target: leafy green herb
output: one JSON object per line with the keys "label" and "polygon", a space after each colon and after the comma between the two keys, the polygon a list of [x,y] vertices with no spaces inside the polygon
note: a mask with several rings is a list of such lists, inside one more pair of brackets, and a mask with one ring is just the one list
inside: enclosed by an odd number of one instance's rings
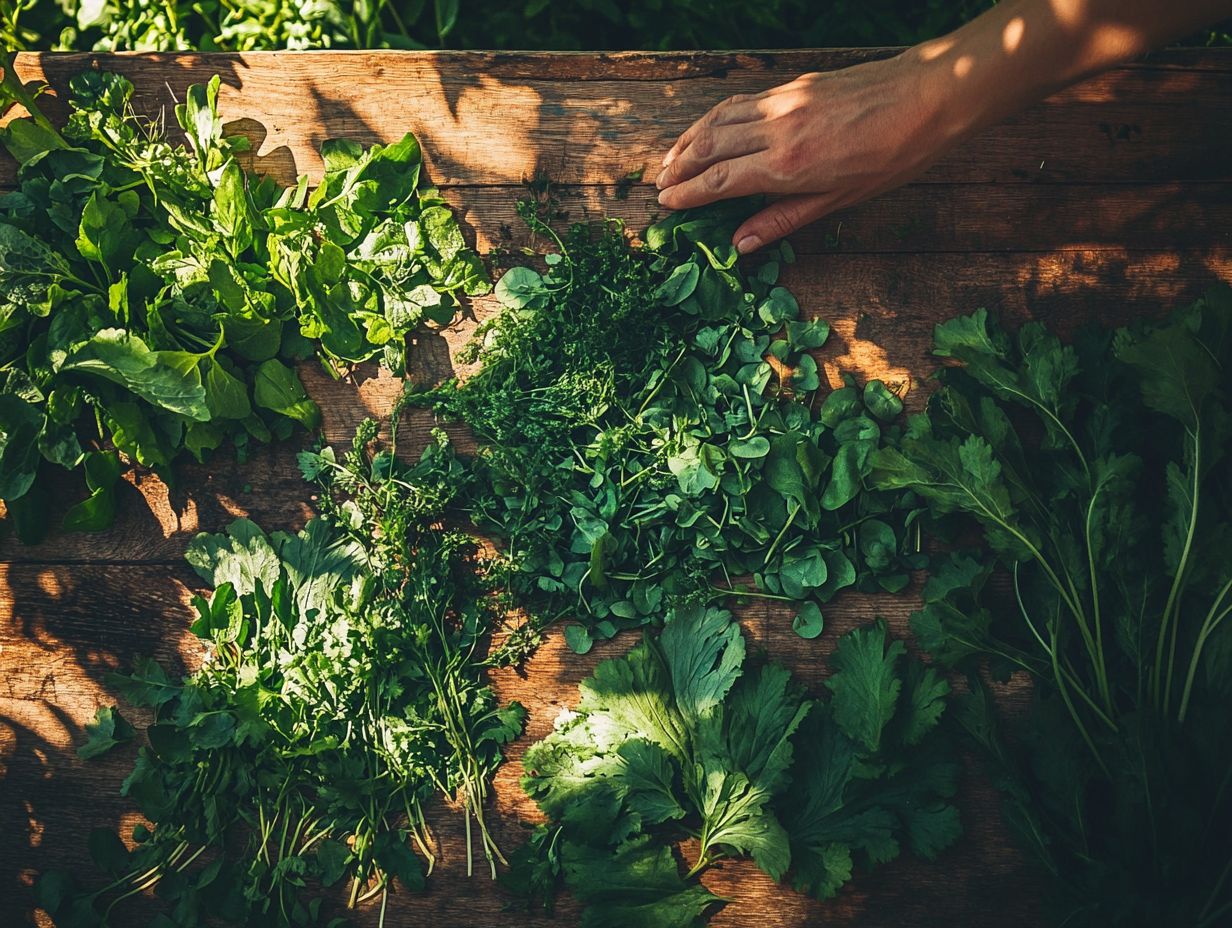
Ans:
{"label": "leafy green herb", "polygon": [[[585,905],[582,923],[587,928],[622,925],[691,926],[722,901],[698,883],[696,876],[721,858],[748,855],[777,882],[790,872],[798,889],[827,899],[851,878],[856,861],[879,864],[898,856],[902,844],[931,859],[960,833],[956,810],[946,801],[955,792],[957,765],[940,746],[935,732],[949,688],[942,677],[904,656],[903,644],[889,640],[883,622],[853,631],[838,641],[828,702],[806,699],[784,667],[747,667],[744,638],[727,612],[695,605],[672,613],[658,637],[647,636],[624,657],[605,661],[581,685],[578,707],[561,714],[553,733],[527,751],[523,786],[549,818],[515,859],[507,885],[529,904],[549,906],[558,879]],[[672,846],[687,836],[697,840],[697,858],[685,873],[678,864]]]}
{"label": "leafy green herb", "polygon": [[296,424],[315,429],[320,416],[291,365],[317,351],[333,369],[377,357],[396,373],[404,370],[406,336],[422,324],[451,322],[461,296],[486,290],[486,274],[437,192],[420,186],[421,153],[414,137],[365,150],[352,141],[324,143],[325,178],[310,194],[306,178],[284,191],[269,180],[246,175],[238,160],[248,140],[224,137],[217,109],[218,79],[190,89],[175,113],[192,147],[173,146],[157,126],[131,112],[132,84],[115,74],[88,72],[70,80],[72,112],[63,131],[52,125],[14,74],[11,55],[3,59],[0,111],[22,106],[30,116],[11,120],[0,132],[0,141],[19,164],[19,188],[0,197],[0,493],[23,540],[36,541],[46,529],[47,484],[55,468],[83,471],[89,496],[67,513],[66,529],[101,530],[112,523],[120,460],[164,471],[186,452],[199,460],[229,439],[238,445],[288,436]]}
{"label": "leafy green herb", "polygon": [[[1056,916],[1063,925],[1220,925],[1232,914],[1232,803],[1227,709],[1232,671],[1232,495],[1228,478],[1232,449],[1232,405],[1225,385],[1232,368],[1232,291],[1222,287],[1163,323],[1141,323],[1113,334],[1091,331],[1069,347],[1034,322],[1010,336],[981,311],[937,327],[936,354],[954,359],[925,415],[913,419],[900,448],[877,451],[873,478],[887,488],[912,490],[928,501],[944,536],[959,529],[949,521],[972,519],[982,527],[989,551],[978,558],[959,553],[940,563],[925,588],[925,605],[912,622],[921,643],[939,662],[971,672],[973,689],[961,721],[986,754],[1007,801],[1010,823],[1057,883]],[[983,659],[996,677],[1025,671],[1036,683],[1037,702],[1030,715],[1012,721],[1008,739],[976,671]],[[995,566],[1009,571],[1014,596],[1002,602],[986,582]]]}
{"label": "leafy green herb", "polygon": [[521,210],[536,235],[556,245],[542,272],[521,266],[508,270],[495,286],[504,310],[481,330],[472,350],[481,367],[472,377],[411,397],[469,425],[485,444],[470,466],[477,478],[464,495],[464,506],[480,530],[502,540],[513,594],[545,620],[577,617],[566,638],[575,650],[657,617],[673,602],[755,596],[811,603],[794,627],[808,638],[821,632],[821,605],[845,588],[898,591],[923,560],[911,543],[912,495],[872,491],[865,486],[871,451],[896,437],[901,400],[879,381],[822,393],[813,350],[825,343],[829,329],[823,322],[800,320],[798,302],[777,281],[777,259],[746,275],[737,265],[729,234],[751,204],[739,203],[675,215],[645,232],[645,248],[632,248],[618,223],[573,227],[560,239],[531,203]]}
{"label": "leafy green herb", "polygon": [[92,759],[108,752],[117,746],[131,739],[135,733],[133,728],[114,707],[103,706],[97,710],[94,720],[86,725],[87,740],[77,750],[78,756],[84,760]]}
{"label": "leafy green herb", "polygon": [[[501,705],[483,682],[485,671],[502,653],[484,654],[484,640],[500,623],[500,609],[469,536],[438,527],[460,477],[456,459],[434,443],[414,466],[397,461],[394,444],[374,454],[375,422],[362,426],[351,451],[338,461],[330,450],[303,455],[302,467],[330,491],[321,515],[298,534],[264,533],[248,520],[236,521],[225,534],[197,536],[187,559],[214,590],[208,598],[196,598],[193,631],[208,649],[201,669],[177,682],[149,659],[111,682],[128,702],[153,710],[155,718],[123,791],[154,826],[138,826],[131,856],[112,831],[91,837],[91,852],[114,880],[96,891],[79,891],[66,874],[46,874],[39,885],[40,902],[63,928],[109,925],[116,903],[156,884],[172,924],[184,926],[224,923],[282,926],[318,925],[321,901],[307,886],[350,880],[349,904],[387,895],[396,881],[409,891],[420,890],[433,863],[423,804],[442,791],[459,802],[494,876],[501,856],[484,821],[490,777],[501,761],[501,748],[521,731],[524,712],[518,704]],[[133,733],[117,712],[101,708],[80,756],[100,755]]]}

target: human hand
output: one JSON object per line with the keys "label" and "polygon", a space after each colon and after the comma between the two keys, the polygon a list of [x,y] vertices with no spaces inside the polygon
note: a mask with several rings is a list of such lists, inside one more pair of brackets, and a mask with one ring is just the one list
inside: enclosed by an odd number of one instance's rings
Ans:
{"label": "human hand", "polygon": [[856,203],[904,183],[925,170],[961,135],[962,129],[938,117],[938,88],[931,69],[917,56],[901,56],[829,72],[808,74],[758,95],[732,97],[715,106],[684,133],[666,155],[657,183],[661,205],[678,210],[732,197],[758,193],[787,195],[745,221],[732,239],[740,253],[752,252],[831,212]]}

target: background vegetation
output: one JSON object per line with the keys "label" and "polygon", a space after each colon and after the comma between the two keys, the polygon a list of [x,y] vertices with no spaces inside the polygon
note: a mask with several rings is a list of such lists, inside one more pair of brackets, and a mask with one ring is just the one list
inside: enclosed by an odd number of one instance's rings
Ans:
{"label": "background vegetation", "polygon": [[[395,48],[463,48],[569,50],[592,49],[641,49],[645,50],[907,45],[947,32],[991,5],[991,0],[768,0],[754,4],[743,0],[0,0],[0,39],[8,49],[175,51],[390,47]],[[1229,44],[1232,40],[1232,22],[1192,38],[1187,44]]]}

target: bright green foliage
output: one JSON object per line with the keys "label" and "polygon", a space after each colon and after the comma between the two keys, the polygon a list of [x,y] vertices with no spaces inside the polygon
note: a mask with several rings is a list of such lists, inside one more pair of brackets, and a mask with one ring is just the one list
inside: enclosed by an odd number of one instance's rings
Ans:
{"label": "bright green foliage", "polygon": [[[844,589],[900,591],[923,558],[911,548],[911,495],[870,491],[865,485],[872,450],[896,438],[901,401],[879,381],[822,392],[812,350],[824,344],[829,329],[823,321],[803,321],[794,296],[777,283],[780,265],[776,256],[749,274],[737,266],[729,235],[751,205],[741,202],[675,215],[645,232],[646,248],[631,248],[618,224],[572,228],[561,241],[530,207],[522,210],[535,232],[559,244],[544,273],[523,267],[511,268],[496,284],[505,311],[481,329],[474,350],[482,368],[469,378],[411,398],[467,423],[485,444],[472,465],[478,480],[467,493],[466,507],[479,529],[504,543],[513,593],[546,620],[575,615],[584,623],[568,632],[574,650],[659,617],[672,602],[738,595],[808,602],[796,630],[811,638],[823,628],[820,605]],[[734,581],[751,576],[755,588]]]}
{"label": "bright green foliage", "polygon": [[[341,463],[329,452],[304,456],[304,466],[330,491],[322,514],[297,534],[264,533],[248,520],[236,521],[225,534],[197,536],[187,559],[215,591],[194,603],[198,615],[191,629],[207,650],[201,669],[178,681],[149,659],[109,682],[127,702],[153,710],[154,721],[122,791],[154,825],[135,829],[136,850],[127,852],[113,831],[90,837],[92,856],[114,880],[99,890],[80,892],[66,873],[47,873],[38,886],[39,901],[62,928],[107,925],[124,897],[155,886],[166,908],[159,925],[307,926],[325,923],[314,888],[350,880],[350,903],[385,894],[395,879],[410,891],[421,889],[432,862],[423,805],[442,791],[461,803],[469,834],[473,823],[493,874],[501,857],[484,824],[490,777],[501,760],[501,747],[520,732],[524,713],[518,704],[501,706],[484,683],[484,641],[501,619],[469,536],[437,527],[461,476],[452,457],[433,444],[415,466],[399,463],[390,450],[369,454],[376,423],[367,423]],[[133,733],[117,712],[101,708],[80,756],[99,755]]]}
{"label": "bright green foliage", "polygon": [[[772,0],[754,5],[733,0],[622,0],[574,0],[565,4],[540,0],[184,0],[3,0],[0,4],[0,41],[9,47],[79,50],[225,50],[378,47],[408,48],[433,47],[527,49],[718,49],[880,46],[908,45],[946,33],[992,5],[990,0],[856,0]],[[1181,44],[1229,44],[1228,22]]]}
{"label": "bright green foliage", "polygon": [[[1034,322],[1010,336],[982,312],[938,326],[936,351],[962,365],[946,369],[926,414],[912,420],[900,448],[877,451],[873,478],[883,486],[919,493],[942,523],[971,517],[983,528],[989,551],[979,559],[958,552],[935,566],[912,626],[924,648],[944,665],[974,672],[984,659],[997,678],[1024,670],[1036,680],[1037,704],[1004,741],[992,702],[977,679],[961,721],[986,752],[1009,805],[1009,821],[1058,882],[1058,920],[1069,926],[1221,925],[1232,912],[1232,745],[1228,733],[1232,643],[1232,406],[1226,386],[1232,367],[1232,291],[1224,287],[1160,323],[1144,322],[1112,334],[1090,331],[1069,347]],[[1000,601],[984,585],[996,565],[1010,571],[1014,597]]]}
{"label": "bright green foliage", "polygon": [[987,5],[987,0],[931,0],[924,4],[887,0],[865,3],[837,0],[819,8],[797,0],[784,0],[753,6],[725,0],[689,0],[667,5],[651,0],[616,3],[606,0],[554,4],[539,0],[500,3],[493,0],[121,0],[8,0],[0,6],[0,37],[11,47],[113,50],[245,50],[267,48],[431,47],[580,49],[755,48],[879,44],[910,44],[953,28]]}
{"label": "bright green foliage", "polygon": [[[806,699],[785,668],[774,665],[748,667],[740,629],[725,611],[697,606],[676,610],[656,638],[648,635],[623,657],[601,663],[581,685],[577,710],[563,712],[552,734],[527,750],[523,786],[550,819],[515,858],[506,884],[528,904],[550,907],[558,878],[584,905],[583,926],[649,925],[689,927],[720,902],[695,879],[702,870],[724,857],[749,856],[777,882],[790,872],[798,889],[829,898],[851,877],[855,863],[874,864],[896,858],[902,844],[931,859],[960,833],[956,810],[945,801],[955,792],[957,765],[939,745],[935,733],[948,689],[943,679],[904,656],[901,643],[889,640],[883,622],[856,630],[838,641],[829,703]],[[698,840],[698,859],[683,875],[671,847],[688,835]]]}
{"label": "bright green foliage", "polygon": [[0,198],[0,491],[22,538],[35,541],[46,530],[47,480],[56,467],[83,471],[90,496],[67,514],[66,528],[97,531],[111,524],[121,459],[164,472],[185,452],[200,460],[230,438],[241,451],[248,442],[287,437],[296,424],[315,429],[320,416],[291,365],[317,351],[334,367],[378,357],[394,371],[403,371],[406,336],[422,323],[452,321],[460,294],[486,290],[486,274],[439,196],[419,186],[420,151],[414,136],[366,150],[347,140],[324,143],[326,174],[311,194],[305,178],[289,190],[245,174],[237,159],[248,140],[224,137],[217,109],[218,79],[190,89],[175,113],[191,144],[185,149],[169,143],[159,127],[131,113],[132,84],[115,74],[88,72],[70,80],[72,113],[62,133],[45,118],[6,60],[0,111],[18,105],[30,112],[0,130],[0,141],[20,164],[19,186]]}

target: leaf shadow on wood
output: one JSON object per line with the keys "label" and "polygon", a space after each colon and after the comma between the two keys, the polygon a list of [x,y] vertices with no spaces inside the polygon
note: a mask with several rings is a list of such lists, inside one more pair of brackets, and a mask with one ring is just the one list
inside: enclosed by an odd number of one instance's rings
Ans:
{"label": "leaf shadow on wood", "polygon": [[[97,761],[86,763],[75,756],[85,726],[97,708],[118,702],[107,674],[128,669],[136,656],[153,655],[173,674],[196,661],[196,653],[186,636],[188,591],[196,582],[188,568],[5,564],[2,576],[5,623],[0,628],[4,672],[0,703],[0,828],[7,845],[0,856],[0,925],[32,924],[32,885],[37,873],[49,868],[69,868],[96,883],[104,881],[89,859],[85,838],[93,827],[117,828],[125,835],[135,820],[131,804],[119,796],[120,782],[131,766],[134,748],[126,745]],[[127,717],[140,725],[148,716],[122,708]]]}

